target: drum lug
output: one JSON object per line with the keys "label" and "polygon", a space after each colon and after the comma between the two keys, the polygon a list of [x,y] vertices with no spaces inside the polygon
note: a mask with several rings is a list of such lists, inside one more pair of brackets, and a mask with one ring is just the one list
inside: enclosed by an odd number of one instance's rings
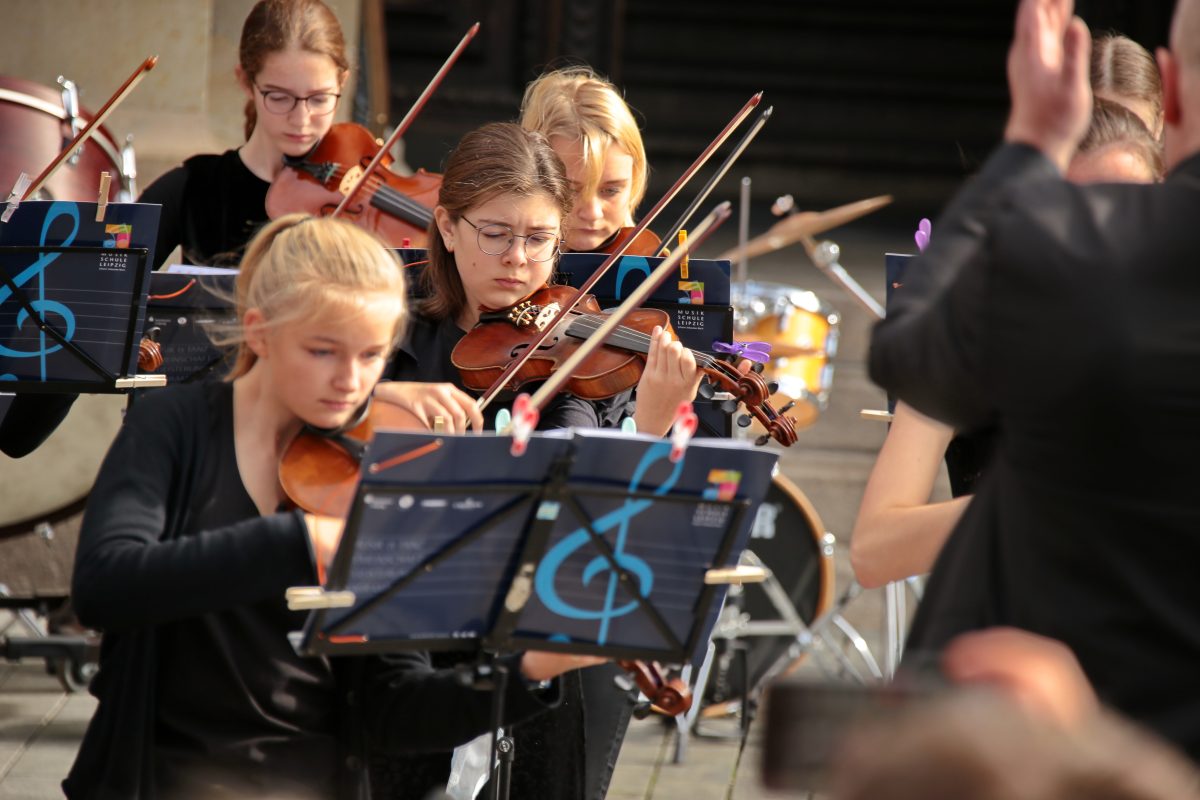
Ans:
{"label": "drum lug", "polygon": [[55,536],[54,530],[51,524],[47,522],[41,522],[36,525],[34,529],[34,534],[48,543],[53,540]]}
{"label": "drum lug", "polygon": [[836,544],[836,538],[831,532],[826,531],[821,538],[821,546],[822,554],[828,558],[833,558],[835,554]]}
{"label": "drum lug", "polygon": [[121,161],[121,172],[124,178],[124,185],[119,193],[119,201],[124,202],[134,202],[138,196],[136,159],[133,144],[133,134],[128,134],[120,153]]}
{"label": "drum lug", "polygon": [[[79,100],[77,86],[73,81],[61,75],[56,80],[62,87],[62,104],[71,128],[71,137],[65,138],[63,142],[64,146],[74,139],[86,125],[79,112]],[[79,147],[67,162],[73,166],[78,163],[83,147]]]}

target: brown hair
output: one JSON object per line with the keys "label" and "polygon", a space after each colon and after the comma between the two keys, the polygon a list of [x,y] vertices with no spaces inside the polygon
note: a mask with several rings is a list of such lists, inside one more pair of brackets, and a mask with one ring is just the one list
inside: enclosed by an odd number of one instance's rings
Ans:
{"label": "brown hair", "polygon": [[231,381],[249,372],[257,357],[245,343],[241,322],[250,308],[260,309],[268,326],[277,326],[306,317],[311,318],[331,310],[352,319],[376,293],[392,294],[400,300],[392,344],[393,348],[402,334],[406,311],[403,272],[398,260],[377,238],[358,226],[337,218],[290,214],[269,222],[249,243],[236,280],[234,297],[238,325],[209,331],[216,345],[237,348],[235,364],[226,379]]}
{"label": "brown hair", "polygon": [[[521,129],[516,123],[489,123],[465,135],[448,157],[445,167],[438,202],[454,221],[477,206],[503,195],[526,197],[542,195],[549,198],[564,219],[570,212],[574,199],[562,163],[542,134]],[[421,313],[435,320],[456,317],[463,309],[466,299],[454,256],[446,247],[435,220],[429,228],[429,263],[422,276],[422,289],[427,298],[421,305]]]}
{"label": "brown hair", "polygon": [[1096,37],[1092,45],[1090,69],[1090,76],[1093,92],[1106,99],[1119,103],[1127,99],[1147,103],[1153,119],[1143,121],[1154,136],[1158,137],[1162,124],[1163,106],[1161,78],[1154,58],[1148,51],[1135,41],[1119,34],[1107,34]]}
{"label": "brown hair", "polygon": [[[342,30],[334,13],[320,0],[260,0],[252,9],[244,22],[239,47],[239,62],[245,79],[252,84],[268,56],[274,53],[294,48],[329,57],[337,68],[340,82],[350,70]],[[248,140],[256,124],[255,102],[250,98],[245,108],[245,135]]]}
{"label": "brown hair", "polygon": [[645,194],[647,182],[647,160],[641,134],[632,112],[615,86],[587,67],[571,67],[545,73],[527,86],[521,105],[521,125],[527,129],[540,132],[549,138],[557,136],[581,143],[587,184],[582,188],[585,193],[595,192],[605,163],[604,156],[611,144],[618,144],[634,158],[630,190],[630,214],[637,207]]}
{"label": "brown hair", "polygon": [[1146,166],[1154,181],[1162,180],[1164,168],[1162,146],[1152,135],[1138,115],[1122,104],[1097,97],[1094,102],[1093,112],[1088,130],[1078,146],[1076,154],[1086,154],[1110,148],[1122,149],[1139,158]]}

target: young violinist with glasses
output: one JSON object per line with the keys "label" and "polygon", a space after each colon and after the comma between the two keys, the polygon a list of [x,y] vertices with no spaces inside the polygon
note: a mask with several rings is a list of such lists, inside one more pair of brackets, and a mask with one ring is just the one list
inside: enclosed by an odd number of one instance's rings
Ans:
{"label": "young violinist with glasses", "polygon": [[[340,536],[341,522],[290,510],[280,480],[280,457],[303,425],[332,428],[352,420],[366,401],[404,327],[406,308],[400,264],[372,235],[344,221],[296,214],[270,222],[249,245],[236,285],[239,327],[222,338],[237,347],[236,365],[227,381],[178,385],[150,393],[133,408],[103,463],[83,521],[71,593],[81,621],[104,632],[99,672],[91,687],[99,703],[64,789],[69,798],[204,800],[219,797],[309,799],[366,797],[369,753],[452,748],[489,729],[491,695],[463,684],[454,671],[433,669],[426,654],[324,658],[299,656],[286,636],[304,624],[305,615],[286,608],[285,589],[313,583]],[[556,676],[599,659],[528,651],[511,657],[515,680],[505,700],[511,722],[554,706],[565,689]]]}
{"label": "young violinist with glasses", "polygon": [[[566,224],[576,196],[564,174],[562,162],[541,134],[528,132],[513,124],[496,122],[466,135],[448,159],[430,236],[429,261],[422,278],[423,300],[418,306],[388,376],[397,383],[381,384],[377,392],[416,414],[432,427],[438,421],[448,431],[491,429],[495,408],[487,408],[487,419],[477,410],[475,398],[467,394],[450,356],[456,343],[479,322],[482,312],[509,309],[549,283],[559,251],[569,234]],[[654,333],[638,388],[643,399],[633,417],[639,431],[662,436],[668,431],[679,403],[694,398],[700,376],[691,353],[660,329]],[[624,392],[614,400],[589,401],[562,394],[542,414],[540,427],[594,427],[612,423],[613,408],[624,408]],[[419,386],[414,381],[437,383],[436,389]]]}
{"label": "young violinist with glasses", "polygon": [[184,263],[235,266],[249,239],[267,222],[266,197],[272,182],[284,167],[284,157],[301,157],[314,148],[331,128],[350,67],[342,30],[334,13],[320,0],[260,0],[252,9],[243,24],[236,77],[246,97],[245,144],[218,155],[195,155],[154,181],[142,194],[139,201],[163,205],[156,251],[157,269],[179,245]]}
{"label": "young violinist with glasses", "polygon": [[[452,361],[451,352],[487,311],[507,309],[548,285],[575,197],[560,160],[543,136],[511,123],[492,123],[465,135],[447,160],[430,240],[429,261],[422,275],[419,301],[388,373],[393,382],[380,383],[374,395],[406,408],[431,425],[438,422],[451,431],[493,428],[495,405],[480,413]],[[515,726],[516,756],[512,779],[512,797],[580,798],[608,777],[586,769],[596,751],[611,765],[622,739],[630,708],[626,693],[613,687],[612,666],[564,677],[564,700],[558,709]],[[657,373],[673,376],[656,384],[682,387],[673,394],[658,388],[661,409],[648,402],[638,409],[638,429],[658,435],[665,433],[680,401],[693,398],[698,377],[690,355],[660,332],[653,337],[641,383],[643,391]],[[372,771],[377,794],[390,798],[420,797],[446,786],[451,767],[451,754],[443,753],[423,759],[385,759]],[[605,424],[610,401],[591,401],[562,393],[541,413],[540,428],[593,427]],[[593,720],[610,705],[618,706],[620,722],[602,736],[584,737],[584,726],[594,733]],[[601,684],[596,694],[584,690],[595,682]],[[626,391],[615,400],[623,405]]]}

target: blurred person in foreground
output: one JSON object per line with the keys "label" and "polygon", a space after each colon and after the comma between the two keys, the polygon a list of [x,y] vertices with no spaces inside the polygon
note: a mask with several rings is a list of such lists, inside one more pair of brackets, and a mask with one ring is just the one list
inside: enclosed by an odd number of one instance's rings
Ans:
{"label": "blurred person in foreground", "polygon": [[1093,101],[1088,79],[1089,33],[1067,0],[1021,0],[1008,66],[1012,105],[1003,145],[946,210],[929,247],[888,317],[872,333],[871,378],[922,413],[960,429],[998,427],[997,450],[972,503],[939,555],[909,639],[910,651],[938,651],[960,632],[1004,624],[1060,640],[1074,653],[1102,702],[1156,730],[1196,759],[1200,757],[1200,683],[1194,679],[1200,648],[1200,583],[1193,574],[1200,555],[1200,496],[1193,487],[1193,464],[1200,440],[1200,337],[1195,310],[1200,298],[1200,230],[1193,223],[1200,211],[1200,0],[1179,0],[1173,21],[1169,48],[1157,52],[1162,79],[1166,178],[1162,184],[1077,186],[1064,180],[1066,164],[1086,131]]}

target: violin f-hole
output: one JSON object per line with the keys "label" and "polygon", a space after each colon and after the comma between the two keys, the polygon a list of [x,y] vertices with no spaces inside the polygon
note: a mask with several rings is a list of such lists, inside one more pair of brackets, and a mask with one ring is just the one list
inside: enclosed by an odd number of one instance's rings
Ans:
{"label": "violin f-hole", "polygon": [[[516,358],[529,346],[528,343],[523,342],[514,346],[510,351],[509,358]],[[559,337],[555,336],[543,343],[539,348],[541,350],[549,350],[558,345]]]}

